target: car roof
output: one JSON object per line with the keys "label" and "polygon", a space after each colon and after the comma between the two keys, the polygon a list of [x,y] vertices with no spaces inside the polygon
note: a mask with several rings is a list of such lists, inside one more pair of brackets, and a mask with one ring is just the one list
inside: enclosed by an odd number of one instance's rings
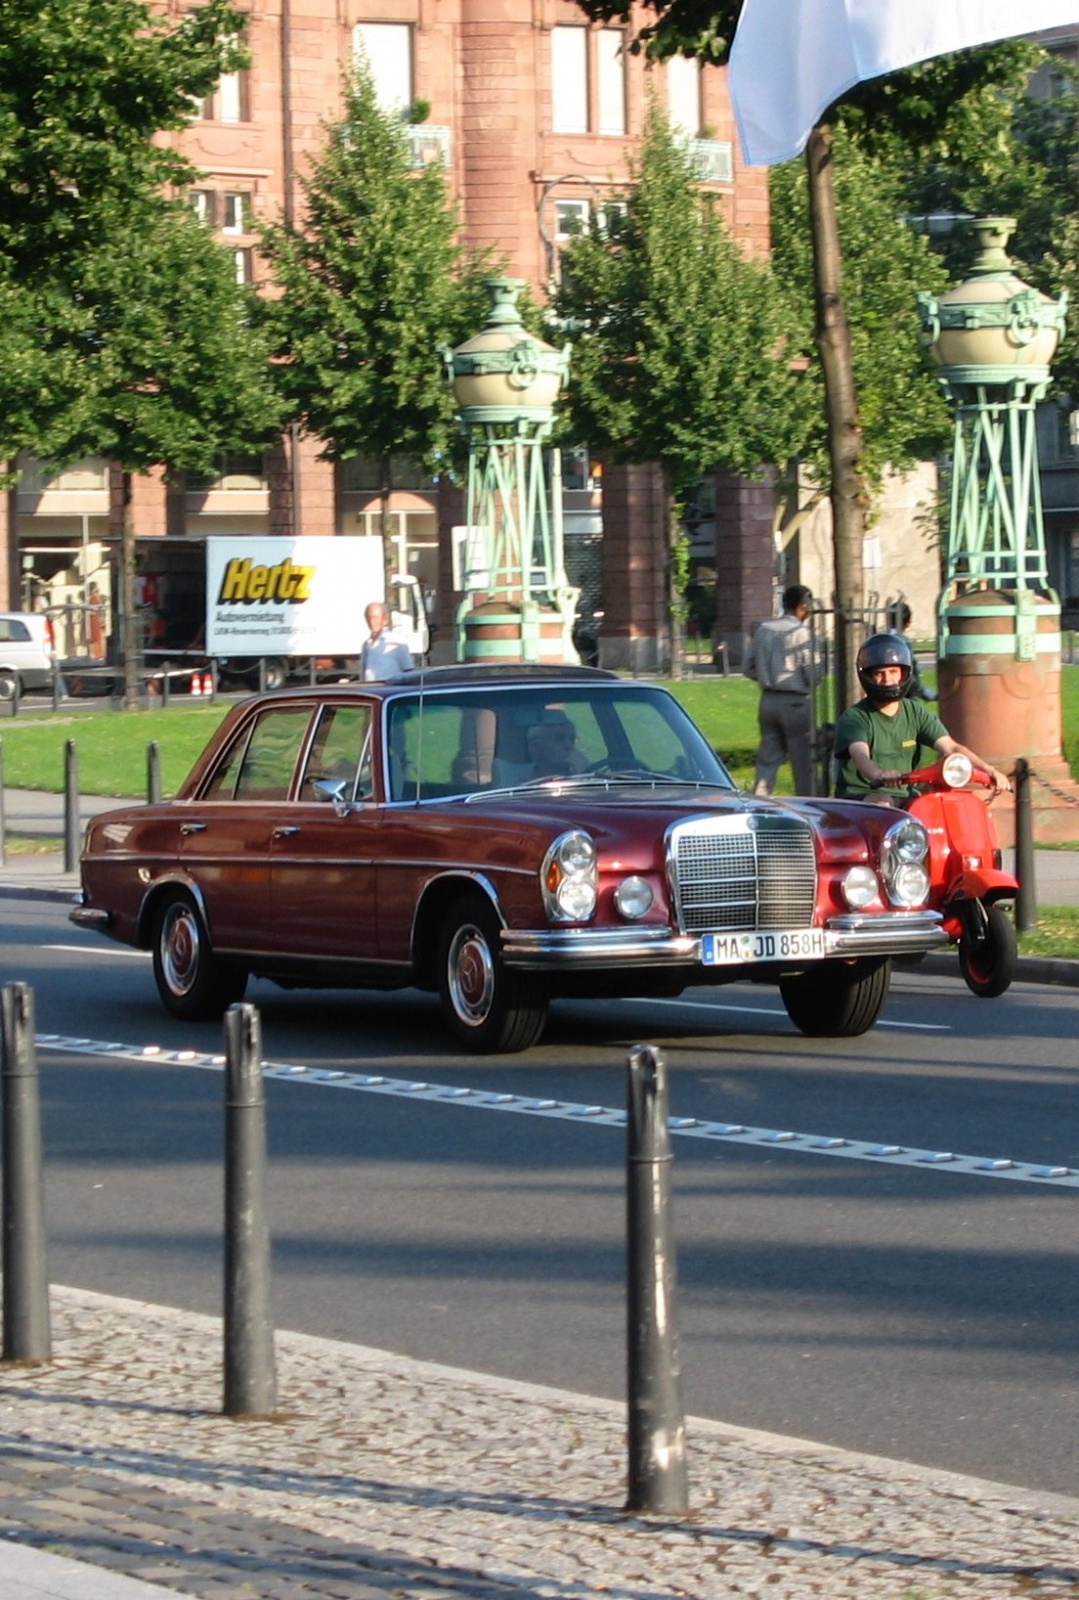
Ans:
{"label": "car roof", "polygon": [[623,682],[617,673],[604,669],[567,665],[497,664],[491,665],[452,664],[447,666],[412,670],[393,680],[323,685],[313,688],[309,685],[266,692],[272,699],[309,699],[313,693],[323,697],[346,696],[360,691],[385,699],[402,692],[413,694],[420,688],[438,689],[463,687],[523,687],[539,685]]}

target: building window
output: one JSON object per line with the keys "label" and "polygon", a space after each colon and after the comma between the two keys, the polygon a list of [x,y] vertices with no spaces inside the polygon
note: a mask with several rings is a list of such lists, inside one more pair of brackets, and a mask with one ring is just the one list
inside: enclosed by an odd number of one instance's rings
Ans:
{"label": "building window", "polygon": [[237,284],[249,284],[253,282],[253,250],[249,247],[240,247],[233,252],[235,264],[236,280]]}
{"label": "building window", "polygon": [[268,488],[263,455],[233,452],[223,452],[219,459],[218,472],[205,476],[188,474],[187,489],[194,492],[222,491],[247,492]]}
{"label": "building window", "polygon": [[620,29],[603,29],[595,31],[575,26],[554,26],[551,31],[552,130],[559,133],[597,133],[601,135],[622,136],[626,131],[624,35]]}
{"label": "building window", "polygon": [[673,129],[692,138],[698,137],[702,133],[700,67],[698,60],[682,56],[672,56],[667,63],[668,106],[670,121]]}
{"label": "building window", "polygon": [[227,192],[222,195],[222,211],[221,232],[228,234],[240,234],[250,231],[248,225],[248,196],[240,192]]}
{"label": "building window", "polygon": [[194,212],[199,221],[210,227],[214,227],[216,218],[215,195],[214,191],[205,189],[191,189],[190,194],[190,201]]}
{"label": "building window", "polygon": [[201,103],[201,116],[203,120],[234,124],[249,121],[249,75],[247,69],[223,74],[218,83],[216,91]]}
{"label": "building window", "polygon": [[591,208],[589,200],[570,199],[555,201],[555,238],[557,243],[564,243],[575,237],[585,234],[590,230]]}
{"label": "building window", "polygon": [[354,27],[353,46],[356,57],[362,59],[370,72],[379,106],[385,112],[398,113],[406,111],[413,101],[411,28],[408,24],[361,22]]}
{"label": "building window", "polygon": [[587,31],[584,27],[555,26],[551,34],[552,107],[552,131],[563,133],[585,133],[589,129]]}
{"label": "building window", "polygon": [[603,29],[597,35],[598,131],[601,135],[622,136],[626,131],[624,64],[624,42],[621,30]]}

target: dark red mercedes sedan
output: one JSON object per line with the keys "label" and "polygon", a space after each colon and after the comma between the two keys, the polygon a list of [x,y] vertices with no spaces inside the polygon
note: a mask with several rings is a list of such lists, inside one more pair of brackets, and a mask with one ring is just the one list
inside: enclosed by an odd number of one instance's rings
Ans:
{"label": "dark red mercedes sedan", "polygon": [[461,666],[414,673],[393,682],[288,690],[255,696],[231,710],[175,800],[100,815],[87,829],[76,923],[151,952],[163,1004],[180,1019],[213,1017],[242,996],[252,973],[288,987],[407,987],[438,991],[448,1027],[469,1051],[521,1051],[539,1039],[552,997],[677,995],[686,985],[749,979],[776,984],[793,1023],[806,1034],[847,1036],[870,1029],[887,999],[891,955],[924,953],[946,942],[939,916],[928,909],[928,838],[920,822],[884,805],[824,800],[764,800],[740,791],[698,728],[665,688],[586,668]]}

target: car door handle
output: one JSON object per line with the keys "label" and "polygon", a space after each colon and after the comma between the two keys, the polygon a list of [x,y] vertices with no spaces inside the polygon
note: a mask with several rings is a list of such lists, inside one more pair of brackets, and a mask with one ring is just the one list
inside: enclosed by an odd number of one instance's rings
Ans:
{"label": "car door handle", "polygon": [[292,825],[288,826],[282,826],[274,829],[272,833],[272,839],[284,838],[299,833],[301,830],[298,825]]}
{"label": "car door handle", "polygon": [[202,822],[189,822],[181,825],[180,830],[181,835],[189,835],[203,832],[206,828],[206,824]]}

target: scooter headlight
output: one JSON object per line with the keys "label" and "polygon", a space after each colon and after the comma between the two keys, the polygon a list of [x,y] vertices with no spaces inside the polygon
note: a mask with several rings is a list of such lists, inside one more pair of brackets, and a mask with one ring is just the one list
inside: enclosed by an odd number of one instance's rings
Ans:
{"label": "scooter headlight", "polygon": [[927,831],[916,818],[904,816],[889,829],[883,840],[881,858],[881,873],[890,901],[895,905],[906,908],[924,904],[929,895],[929,874],[928,870],[929,842]]}
{"label": "scooter headlight", "polygon": [[952,788],[962,788],[970,783],[973,773],[973,765],[969,758],[963,753],[957,751],[951,753],[943,760],[941,770],[943,781]]}

